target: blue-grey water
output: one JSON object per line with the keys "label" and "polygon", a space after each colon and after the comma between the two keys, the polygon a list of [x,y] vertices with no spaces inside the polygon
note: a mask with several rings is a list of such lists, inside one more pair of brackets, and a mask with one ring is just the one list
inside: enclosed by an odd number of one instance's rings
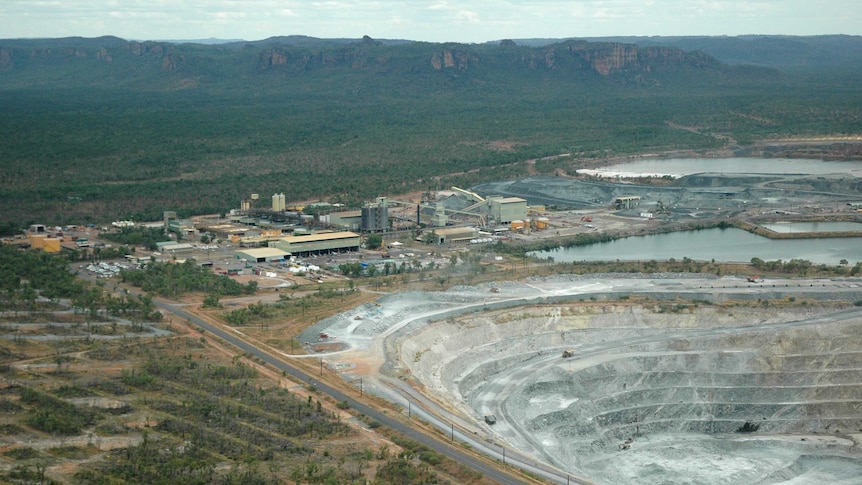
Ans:
{"label": "blue-grey water", "polygon": [[862,260],[862,238],[854,237],[799,239],[770,239],[752,234],[741,229],[729,228],[680,232],[643,236],[637,236],[585,246],[534,252],[529,255],[541,258],[551,257],[558,262],[595,261],[612,261],[616,260],[635,261],[679,259],[686,257],[697,260],[713,260],[727,262],[749,262],[755,257],[766,261],[779,260],[804,259],[816,264],[838,264],[845,259],[852,265]]}

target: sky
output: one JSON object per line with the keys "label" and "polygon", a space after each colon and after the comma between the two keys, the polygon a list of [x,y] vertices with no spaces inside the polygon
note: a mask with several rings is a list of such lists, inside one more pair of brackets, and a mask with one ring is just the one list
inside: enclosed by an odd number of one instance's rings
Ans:
{"label": "sky", "polygon": [[862,0],[480,0],[466,1],[444,0],[40,0],[0,0],[0,38],[31,38],[114,35],[130,40],[231,39],[257,40],[279,35],[305,35],[323,38],[359,38],[365,35],[380,39],[405,39],[418,41],[476,43],[503,39],[632,36],[780,34],[787,35],[862,34]]}

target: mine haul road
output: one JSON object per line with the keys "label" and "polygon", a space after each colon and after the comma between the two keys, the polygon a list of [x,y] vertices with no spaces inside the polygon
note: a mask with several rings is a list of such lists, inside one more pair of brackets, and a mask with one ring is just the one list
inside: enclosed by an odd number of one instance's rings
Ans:
{"label": "mine haul road", "polygon": [[[354,399],[297,368],[292,366],[241,338],[203,320],[178,306],[155,299],[154,304],[158,307],[190,322],[220,339],[282,371],[299,382],[310,384],[339,402],[346,401],[350,407],[364,414],[414,441],[419,443],[464,465],[503,485],[521,485],[537,483],[516,477],[497,468],[489,463],[459,449],[460,445],[456,444],[449,445],[442,442],[434,435],[407,425],[374,408]],[[574,480],[570,483],[588,483]]]}

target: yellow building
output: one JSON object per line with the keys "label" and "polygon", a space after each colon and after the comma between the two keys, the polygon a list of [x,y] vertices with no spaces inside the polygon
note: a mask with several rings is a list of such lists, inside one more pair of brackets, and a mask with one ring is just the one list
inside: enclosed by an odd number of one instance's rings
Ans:
{"label": "yellow building", "polygon": [[43,250],[47,253],[59,253],[61,250],[61,243],[60,239],[56,238],[43,238]]}
{"label": "yellow building", "polygon": [[36,249],[43,249],[45,239],[47,238],[46,234],[28,234],[27,237],[30,243],[31,248]]}

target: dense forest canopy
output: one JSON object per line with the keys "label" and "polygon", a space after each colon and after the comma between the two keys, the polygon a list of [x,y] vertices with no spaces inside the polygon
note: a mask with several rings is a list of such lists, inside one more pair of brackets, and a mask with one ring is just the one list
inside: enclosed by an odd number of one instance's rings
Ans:
{"label": "dense forest canopy", "polygon": [[3,233],[32,222],[66,224],[97,222],[113,219],[158,220],[165,209],[185,214],[221,212],[234,207],[249,193],[285,193],[289,201],[329,199],[350,204],[378,196],[525,175],[527,159],[570,152],[573,160],[602,160],[612,155],[684,149],[709,149],[773,138],[858,134],[862,129],[862,93],[858,89],[859,62],[846,62],[847,55],[859,57],[859,38],[842,38],[846,45],[834,66],[793,60],[791,69],[778,62],[725,63],[701,51],[656,45],[571,40],[534,47],[508,42],[478,45],[380,42],[372,40],[329,42],[305,38],[278,38],[257,42],[211,45],[130,42],[108,37],[91,39],[0,40],[0,200],[5,208],[0,218]]}

